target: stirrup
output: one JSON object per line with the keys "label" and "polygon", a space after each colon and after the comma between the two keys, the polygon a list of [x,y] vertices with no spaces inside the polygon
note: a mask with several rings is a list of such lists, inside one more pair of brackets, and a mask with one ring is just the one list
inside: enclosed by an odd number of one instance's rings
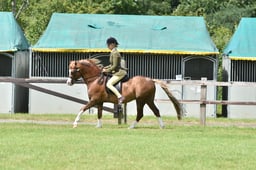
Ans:
{"label": "stirrup", "polygon": [[118,104],[121,105],[122,105],[123,101],[124,101],[124,97],[123,96],[119,98],[118,99]]}

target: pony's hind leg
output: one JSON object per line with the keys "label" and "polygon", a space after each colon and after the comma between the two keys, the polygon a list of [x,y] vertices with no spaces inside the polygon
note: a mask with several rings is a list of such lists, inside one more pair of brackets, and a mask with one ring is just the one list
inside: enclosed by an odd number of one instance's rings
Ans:
{"label": "pony's hind leg", "polygon": [[143,108],[145,104],[146,103],[141,100],[136,99],[138,100],[136,100],[137,110],[137,116],[135,121],[130,125],[129,129],[134,129],[135,128],[137,124],[143,116]]}
{"label": "pony's hind leg", "polygon": [[164,128],[165,127],[160,114],[159,110],[156,106],[154,102],[155,101],[151,101],[147,102],[147,104],[151,110],[152,110],[154,114],[158,119],[159,124],[160,128]]}
{"label": "pony's hind leg", "polygon": [[104,103],[98,105],[98,119],[97,123],[96,128],[102,128],[102,121],[101,120],[102,116],[103,104]]}

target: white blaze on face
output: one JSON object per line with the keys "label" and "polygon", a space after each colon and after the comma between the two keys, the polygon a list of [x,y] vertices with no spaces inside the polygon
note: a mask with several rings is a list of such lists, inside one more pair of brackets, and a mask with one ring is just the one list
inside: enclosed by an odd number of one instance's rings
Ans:
{"label": "white blaze on face", "polygon": [[73,70],[69,69],[69,77],[71,77],[71,71]]}
{"label": "white blaze on face", "polygon": [[68,86],[69,84],[69,86],[73,85],[72,79],[70,78],[71,76],[71,69],[69,69],[69,77],[66,82]]}

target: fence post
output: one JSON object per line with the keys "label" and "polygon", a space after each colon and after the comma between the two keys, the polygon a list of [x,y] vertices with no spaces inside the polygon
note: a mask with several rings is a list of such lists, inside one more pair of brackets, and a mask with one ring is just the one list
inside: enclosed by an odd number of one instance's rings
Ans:
{"label": "fence post", "polygon": [[206,103],[205,103],[207,95],[207,85],[205,83],[207,80],[207,78],[202,77],[201,80],[202,81],[201,88],[201,95],[200,102],[201,100],[200,107],[200,124],[204,126],[206,125]]}
{"label": "fence post", "polygon": [[123,110],[124,109],[123,111],[124,117],[124,124],[127,124],[127,102],[126,104],[125,102]]}
{"label": "fence post", "polygon": [[123,107],[122,106],[118,106],[118,124],[121,125],[122,124],[123,112]]}

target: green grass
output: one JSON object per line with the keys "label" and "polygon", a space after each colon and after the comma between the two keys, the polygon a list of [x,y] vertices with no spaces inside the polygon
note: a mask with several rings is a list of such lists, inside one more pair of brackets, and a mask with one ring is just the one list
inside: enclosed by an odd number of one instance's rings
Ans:
{"label": "green grass", "polygon": [[[167,122],[166,129],[160,130],[154,118],[150,117],[146,117],[143,122],[155,122],[152,124],[141,124],[136,130],[128,130],[126,125],[117,125],[114,123],[105,123],[102,129],[97,129],[92,125],[80,124],[78,128],[72,129],[70,125],[46,125],[27,123],[0,123],[0,169],[27,169],[50,169],[59,170],[82,169],[119,169],[124,170],[136,169],[140,170],[147,169],[197,169],[255,169],[256,141],[256,134],[254,128],[240,128],[235,126],[227,127],[204,127],[196,125],[173,125]],[[13,119],[24,119],[57,120],[58,116],[40,115],[28,116],[30,115],[11,115]],[[69,121],[73,120],[76,115],[63,115],[62,118]],[[83,121],[88,120],[95,120],[95,116],[84,115]],[[197,121],[193,119],[184,120],[185,123]],[[1,115],[0,118],[11,118],[7,115]],[[106,115],[105,120],[113,119]],[[173,117],[170,122],[175,122]],[[227,123],[232,122],[230,119]]]}

